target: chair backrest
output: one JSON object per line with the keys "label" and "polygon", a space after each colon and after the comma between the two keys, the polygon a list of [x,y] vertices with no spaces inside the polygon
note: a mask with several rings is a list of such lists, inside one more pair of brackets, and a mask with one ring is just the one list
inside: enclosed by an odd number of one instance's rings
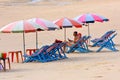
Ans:
{"label": "chair backrest", "polygon": [[39,49],[34,53],[30,56],[35,56],[45,52],[49,47],[50,46],[46,45],[44,46]]}
{"label": "chair backrest", "polygon": [[49,48],[45,51],[49,52],[57,47],[59,43],[53,43],[53,44],[49,46]]}
{"label": "chair backrest", "polygon": [[82,44],[86,43],[86,41],[91,37],[89,36],[82,36],[73,46],[77,47],[77,46],[79,43],[82,47]]}
{"label": "chair backrest", "polygon": [[102,39],[106,39],[110,37],[114,32],[115,34],[115,31],[113,30],[109,30],[111,31],[107,31],[101,38]]}

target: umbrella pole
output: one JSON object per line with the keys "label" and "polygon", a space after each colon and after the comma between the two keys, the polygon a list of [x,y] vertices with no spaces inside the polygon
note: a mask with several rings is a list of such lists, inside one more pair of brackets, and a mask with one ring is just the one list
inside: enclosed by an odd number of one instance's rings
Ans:
{"label": "umbrella pole", "polygon": [[[90,36],[90,32],[89,23],[88,24],[88,36]],[[90,44],[90,39],[89,37],[88,44],[89,46]]]}
{"label": "umbrella pole", "polygon": [[36,49],[38,49],[38,35],[36,30]]}
{"label": "umbrella pole", "polygon": [[64,28],[64,41],[66,41],[66,28]]}
{"label": "umbrella pole", "polygon": [[25,55],[25,33],[23,31],[23,49]]}

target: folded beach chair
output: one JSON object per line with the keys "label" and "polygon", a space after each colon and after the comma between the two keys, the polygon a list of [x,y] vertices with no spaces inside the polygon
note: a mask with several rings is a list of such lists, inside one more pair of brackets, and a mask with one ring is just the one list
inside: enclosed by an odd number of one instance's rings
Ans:
{"label": "folded beach chair", "polygon": [[67,58],[67,57],[63,49],[63,46],[66,44],[62,42],[60,43],[54,43],[50,46],[53,46],[51,47],[50,48],[46,50],[46,52],[49,56],[50,58],[51,56],[52,60],[58,60]]}
{"label": "folded beach chair", "polygon": [[[59,60],[59,59],[67,58],[66,55],[62,51],[64,50],[61,49],[64,46],[62,45],[63,43],[53,43],[52,45],[48,46],[48,45],[44,46],[38,50],[35,53],[30,56],[26,56],[26,59],[24,60],[24,62],[33,62],[33,61],[38,61],[38,62],[49,62],[49,61],[55,61],[55,60]],[[62,53],[61,53],[62,52]],[[62,55],[63,54],[63,55]]]}
{"label": "folded beach chair", "polygon": [[84,36],[80,38],[76,43],[69,47],[70,46],[67,46],[68,50],[67,49],[67,53],[71,53],[75,51],[77,51],[83,53],[87,53],[92,51],[88,49],[87,40],[91,37],[89,36]]}
{"label": "folded beach chair", "polygon": [[107,31],[104,35],[99,38],[96,38],[90,41],[94,43],[101,40],[105,40],[105,39],[110,37],[108,36],[110,36],[114,33],[116,32],[113,30],[109,30],[111,31]]}
{"label": "folded beach chair", "polygon": [[49,47],[47,44],[46,46],[44,46],[37,50],[36,52],[31,55],[29,55],[25,54],[24,57],[24,59],[25,57],[24,62],[30,62],[37,61],[42,62],[46,62],[46,60],[43,56],[43,55],[45,52]]}
{"label": "folded beach chair", "polygon": [[99,46],[100,48],[96,51],[99,52],[104,48],[106,48],[113,51],[118,51],[115,47],[115,45],[113,41],[113,38],[118,34],[116,33],[112,34],[114,33],[110,34],[107,38],[100,39],[95,42],[94,43],[92,46],[92,47]]}
{"label": "folded beach chair", "polygon": [[62,43],[58,43],[58,47],[56,48],[57,50],[56,54],[57,54],[59,59],[63,59],[67,58],[67,57],[64,51],[64,46],[67,44],[63,42]]}

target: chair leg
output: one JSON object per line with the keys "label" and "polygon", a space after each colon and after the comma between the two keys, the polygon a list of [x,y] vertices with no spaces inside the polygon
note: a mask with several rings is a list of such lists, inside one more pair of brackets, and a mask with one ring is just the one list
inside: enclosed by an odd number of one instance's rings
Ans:
{"label": "chair leg", "polygon": [[5,59],[3,61],[4,65],[3,68],[5,72],[6,70],[6,64]]}

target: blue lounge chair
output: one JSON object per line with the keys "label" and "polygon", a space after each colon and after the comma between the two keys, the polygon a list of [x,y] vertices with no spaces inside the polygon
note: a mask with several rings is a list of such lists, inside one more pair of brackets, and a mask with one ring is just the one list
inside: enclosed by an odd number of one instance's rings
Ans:
{"label": "blue lounge chair", "polygon": [[58,60],[67,58],[67,57],[63,49],[63,46],[67,44],[64,43],[53,43],[52,47],[45,52],[49,54],[49,57],[50,55],[52,59],[53,57],[53,60]]}
{"label": "blue lounge chair", "polygon": [[100,39],[95,42],[92,46],[92,47],[99,46],[100,48],[96,51],[99,52],[104,48],[106,48],[113,51],[118,51],[115,47],[115,45],[113,41],[113,38],[118,34],[116,33],[113,34],[113,33],[106,38]]}
{"label": "blue lounge chair", "polygon": [[89,36],[84,36],[80,38],[76,43],[69,47],[70,46],[67,46],[68,50],[67,49],[67,53],[71,53],[75,51],[81,52],[82,53],[86,53],[91,52],[88,48],[88,46],[86,42],[87,42],[87,40],[91,37]]}
{"label": "blue lounge chair", "polygon": [[[49,46],[47,45],[42,47],[43,47],[36,51],[33,55],[30,56],[26,56],[26,58],[24,62],[33,62],[33,61],[38,61],[38,62],[49,62],[49,61],[55,61],[55,60],[59,60],[59,59],[67,58],[66,55],[62,51],[63,51],[62,48],[64,46],[62,45],[63,43],[53,43],[52,45]],[[61,52],[62,52],[62,53]],[[63,55],[62,54],[63,54]]]}
{"label": "blue lounge chair", "polygon": [[109,30],[111,31],[107,31],[104,35],[99,38],[94,38],[96,39],[91,40],[91,42],[95,43],[95,42],[106,39],[107,38],[113,34],[114,33],[116,32],[113,30]]}
{"label": "blue lounge chair", "polygon": [[58,43],[58,47],[56,48],[57,50],[57,54],[59,58],[59,59],[63,59],[67,58],[67,57],[63,49],[66,44],[67,43]]}
{"label": "blue lounge chair", "polygon": [[47,45],[45,46],[44,46],[37,50],[36,52],[29,56],[30,55],[25,54],[24,57],[25,58],[24,62],[30,62],[37,61],[42,62],[46,62],[46,60],[43,56],[43,53],[50,47]]}

